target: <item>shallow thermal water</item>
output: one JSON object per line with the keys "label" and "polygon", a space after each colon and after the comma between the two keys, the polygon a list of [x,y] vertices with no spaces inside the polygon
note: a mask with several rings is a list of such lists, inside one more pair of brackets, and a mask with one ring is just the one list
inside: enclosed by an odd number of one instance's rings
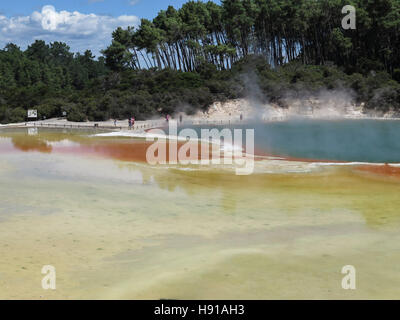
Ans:
{"label": "shallow thermal water", "polygon": [[[316,120],[298,119],[296,120],[279,122],[246,124],[242,126],[235,125],[233,128],[246,129],[251,128],[255,130],[255,144],[258,152],[292,158],[322,160],[357,162],[392,163],[400,162],[400,122],[396,120]],[[203,126],[193,126],[201,137],[201,129],[208,128]]]}
{"label": "shallow thermal water", "polygon": [[[332,166],[296,161],[266,160],[257,162],[254,175],[238,176],[226,168],[187,166],[151,166],[142,161],[143,144],[132,138],[92,137],[93,132],[41,130],[37,134],[23,130],[2,130],[0,138],[0,299],[49,299],[117,299],[297,299],[400,298],[400,181],[397,175],[385,175],[386,171],[361,170],[360,166]],[[357,271],[357,289],[348,291],[341,288],[341,268],[346,265],[354,265]],[[44,265],[55,266],[57,274],[57,290],[43,291],[41,270]]]}

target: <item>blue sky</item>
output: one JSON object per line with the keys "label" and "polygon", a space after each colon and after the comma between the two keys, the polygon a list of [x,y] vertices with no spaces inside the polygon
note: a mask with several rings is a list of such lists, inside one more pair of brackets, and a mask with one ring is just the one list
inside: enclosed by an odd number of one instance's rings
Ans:
{"label": "blue sky", "polygon": [[177,8],[181,7],[188,0],[6,0],[1,0],[0,5],[0,48],[4,47],[10,41],[24,48],[37,39],[42,39],[48,42],[55,41],[64,41],[70,46],[72,51],[83,51],[90,48],[96,55],[110,43],[112,31],[119,26],[125,27],[138,24],[141,18],[151,19],[156,16],[158,12],[172,5]]}
{"label": "blue sky", "polygon": [[62,10],[71,11],[78,11],[82,13],[93,13],[101,15],[110,15],[114,16],[125,15],[134,15],[146,18],[152,18],[157,14],[159,10],[166,9],[168,5],[172,5],[175,7],[180,7],[187,0],[103,0],[7,0],[3,0],[0,5],[0,13],[9,17],[19,15],[28,15],[35,11],[41,11],[42,7],[46,5],[53,5],[58,11]]}

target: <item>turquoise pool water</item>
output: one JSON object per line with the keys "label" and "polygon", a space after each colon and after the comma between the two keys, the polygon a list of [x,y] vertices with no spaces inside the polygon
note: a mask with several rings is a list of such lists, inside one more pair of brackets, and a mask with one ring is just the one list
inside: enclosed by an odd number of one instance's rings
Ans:
{"label": "turquoise pool water", "polygon": [[[255,129],[255,145],[258,152],[279,156],[306,159],[327,160],[353,162],[396,163],[400,162],[400,121],[382,120],[294,120],[292,121],[265,123],[254,123],[231,127],[244,129],[248,128]],[[196,126],[194,128],[200,133],[200,128]]]}

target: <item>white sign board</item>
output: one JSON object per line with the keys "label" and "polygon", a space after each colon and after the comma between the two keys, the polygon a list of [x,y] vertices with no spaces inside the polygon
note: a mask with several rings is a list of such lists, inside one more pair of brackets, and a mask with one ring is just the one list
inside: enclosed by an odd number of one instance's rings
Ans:
{"label": "white sign board", "polygon": [[37,118],[38,115],[37,110],[28,110],[28,118]]}

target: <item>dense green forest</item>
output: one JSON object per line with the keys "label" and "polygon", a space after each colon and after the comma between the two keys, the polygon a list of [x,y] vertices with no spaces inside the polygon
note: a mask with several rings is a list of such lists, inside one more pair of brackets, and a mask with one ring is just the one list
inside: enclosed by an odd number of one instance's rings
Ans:
{"label": "dense green forest", "polygon": [[[199,108],[206,108],[215,101],[247,96],[249,85],[260,87],[259,99],[282,104],[286,90],[294,92],[342,89],[352,89],[358,102],[365,102],[368,108],[386,111],[392,108],[400,110],[400,0],[222,0],[220,5],[213,2],[189,1],[178,10],[170,6],[152,20],[141,19],[140,27],[114,30],[112,43],[103,51],[103,56],[96,60],[91,52],[72,54],[67,44],[56,42],[47,44],[43,41],[36,41],[23,51],[14,44],[8,44],[0,53],[0,122],[24,121],[28,107],[38,109],[40,118],[58,117],[67,110],[68,119],[76,121],[124,118],[134,115],[139,119],[180,110],[191,112]],[[342,28],[342,7],[349,4],[356,8],[357,25],[355,30]],[[251,85],[243,74],[251,75]]]}

